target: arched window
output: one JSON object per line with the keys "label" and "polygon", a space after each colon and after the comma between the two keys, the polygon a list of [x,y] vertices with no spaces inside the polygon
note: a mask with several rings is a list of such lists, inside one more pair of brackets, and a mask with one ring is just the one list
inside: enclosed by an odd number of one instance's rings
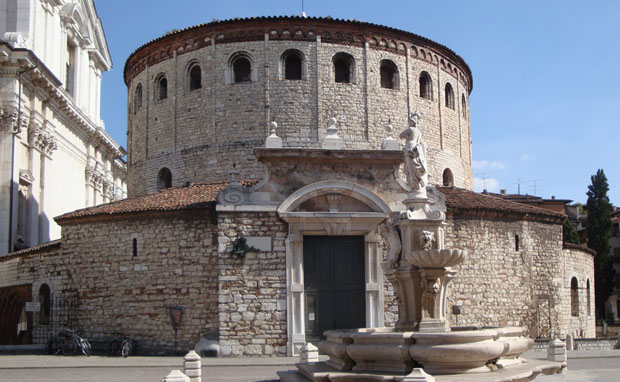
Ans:
{"label": "arched window", "polygon": [[591,297],[590,280],[588,279],[586,284],[587,300],[587,316],[591,316]]}
{"label": "arched window", "polygon": [[454,181],[452,171],[448,168],[446,168],[443,173],[443,184],[444,186],[448,186],[450,187],[454,185]]}
{"label": "arched window", "polygon": [[282,56],[282,67],[284,71],[284,79],[289,80],[302,80],[303,74],[303,54],[296,50],[287,50]]}
{"label": "arched window", "polygon": [[519,251],[520,247],[520,239],[518,235],[515,235],[515,251]]}
{"label": "arched window", "polygon": [[50,287],[46,284],[42,284],[39,289],[39,300],[40,306],[39,319],[39,323],[45,325],[49,324],[50,320],[51,310],[51,294]]}
{"label": "arched window", "polygon": [[157,78],[156,83],[157,87],[156,98],[157,101],[161,101],[167,99],[167,80],[165,76],[161,75]]}
{"label": "arched window", "polygon": [[454,92],[452,87],[450,83],[446,83],[445,90],[445,106],[453,110],[455,109],[455,101]]}
{"label": "arched window", "polygon": [[195,63],[190,66],[190,67],[188,71],[189,91],[191,91],[199,89],[202,87],[201,80],[201,66]]}
{"label": "arched window", "polygon": [[571,301],[571,315],[577,317],[579,316],[579,305],[578,286],[578,282],[576,276],[571,279],[570,291]]}
{"label": "arched window", "polygon": [[424,71],[420,73],[419,80],[419,85],[420,97],[425,99],[432,100],[433,99],[433,95],[432,80],[430,76],[427,72]]}
{"label": "arched window", "polygon": [[350,83],[354,82],[353,74],[354,72],[354,60],[352,56],[348,54],[344,53],[337,53],[333,58],[334,78],[335,82],[340,83]]}
{"label": "arched window", "polygon": [[237,54],[232,61],[233,80],[235,83],[250,82],[252,75],[252,67],[251,62],[248,56],[244,54]]}
{"label": "arched window", "polygon": [[462,111],[462,116],[465,118],[467,118],[467,109],[466,100],[464,94],[462,94],[461,103],[462,103],[461,107]]}
{"label": "arched window", "polygon": [[142,108],[142,98],[143,92],[142,85],[141,83],[137,85],[134,95],[134,114],[138,112],[138,110]]}
{"label": "arched window", "polygon": [[396,65],[392,61],[388,60],[382,60],[380,66],[380,79],[382,88],[393,89],[398,89],[398,69]]}
{"label": "arched window", "polygon": [[172,175],[171,171],[167,168],[163,167],[165,168],[160,169],[158,173],[157,182],[157,189],[160,190],[164,189],[169,188],[172,186]]}

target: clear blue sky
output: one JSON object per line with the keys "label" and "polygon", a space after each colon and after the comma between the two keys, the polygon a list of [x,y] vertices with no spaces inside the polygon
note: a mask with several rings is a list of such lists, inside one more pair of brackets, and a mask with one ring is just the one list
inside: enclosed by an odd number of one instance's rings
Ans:
{"label": "clear blue sky", "polygon": [[[447,46],[463,57],[473,71],[474,87],[470,100],[474,165],[475,191],[481,191],[484,183],[490,192],[502,188],[517,194],[519,182],[521,192],[547,197],[563,198],[585,203],[590,176],[602,167],[608,177],[611,203],[620,204],[620,1],[527,0],[501,1],[422,1],[418,0],[378,1],[305,0],[304,7],[308,16],[328,16],[376,23],[416,33]],[[102,117],[111,136],[126,148],[126,88],[123,81],[123,67],[128,56],[141,45],[170,31],[211,21],[240,17],[289,15],[301,13],[301,0],[243,0],[227,1],[167,0],[95,0],[114,64],[113,69],[103,75],[102,98]]]}

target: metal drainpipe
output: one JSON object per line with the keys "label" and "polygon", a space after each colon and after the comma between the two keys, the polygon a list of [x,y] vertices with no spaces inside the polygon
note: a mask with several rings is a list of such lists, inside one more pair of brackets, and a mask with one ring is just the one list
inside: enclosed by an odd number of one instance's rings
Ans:
{"label": "metal drainpipe", "polygon": [[[13,186],[14,178],[15,156],[15,133],[12,133],[12,151],[11,162],[10,195],[9,218],[8,253],[12,253],[13,241],[12,233],[13,221],[13,207],[14,195]],[[19,85],[18,98],[18,102],[17,127],[21,122],[21,103],[22,87],[21,78],[22,74],[35,69],[38,67],[38,61],[34,66],[18,72],[18,81]]]}

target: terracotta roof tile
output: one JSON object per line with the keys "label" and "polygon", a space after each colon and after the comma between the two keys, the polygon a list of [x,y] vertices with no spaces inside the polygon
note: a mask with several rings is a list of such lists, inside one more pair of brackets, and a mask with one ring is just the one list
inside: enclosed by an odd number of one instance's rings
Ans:
{"label": "terracotta roof tile", "polygon": [[524,218],[534,218],[562,222],[567,218],[564,215],[540,208],[529,205],[518,203],[495,196],[487,194],[479,193],[455,187],[438,187],[438,190],[446,196],[446,203],[448,208],[453,210],[460,210],[477,211],[482,214],[484,211],[497,213],[521,215]]}
{"label": "terracotta roof tile", "polygon": [[60,224],[76,219],[91,217],[111,216],[143,212],[160,212],[191,209],[202,209],[207,208],[214,202],[219,191],[226,187],[228,183],[221,183],[219,184],[198,184],[185,187],[177,187],[165,189],[160,191],[142,196],[127,199],[78,210],[64,214],[55,218],[55,221]]}
{"label": "terracotta roof tile", "polygon": [[60,248],[62,244],[60,239],[52,241],[35,246],[10,253],[6,255],[0,256],[0,262],[8,261],[8,260],[25,255],[44,252],[52,250],[56,248]]}

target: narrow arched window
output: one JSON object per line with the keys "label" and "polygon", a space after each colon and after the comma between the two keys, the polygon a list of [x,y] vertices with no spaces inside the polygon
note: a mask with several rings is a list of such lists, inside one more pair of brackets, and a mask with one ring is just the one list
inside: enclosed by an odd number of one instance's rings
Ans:
{"label": "narrow arched window", "polygon": [[419,77],[419,92],[421,98],[424,98],[432,101],[433,97],[432,84],[432,80],[430,76],[427,72],[423,71],[421,73]]}
{"label": "narrow arched window", "polygon": [[579,316],[579,305],[578,286],[578,282],[576,276],[571,279],[570,291],[571,295],[571,315],[577,317]]}
{"label": "narrow arched window", "polygon": [[157,189],[160,190],[168,188],[172,186],[172,175],[171,171],[167,168],[163,167],[165,168],[160,169],[158,173],[157,182]]}
{"label": "narrow arched window", "polygon": [[515,239],[514,237],[515,243],[515,251],[519,251],[520,247],[520,239],[518,235],[515,235]]}
{"label": "narrow arched window", "polygon": [[132,243],[132,253],[134,257],[136,257],[138,252],[138,247],[137,238],[133,238]]}
{"label": "narrow arched window", "polygon": [[50,287],[46,284],[42,284],[39,289],[39,302],[40,306],[39,317],[39,323],[45,325],[50,324],[51,308],[51,294]]}
{"label": "narrow arched window", "polygon": [[302,80],[303,72],[303,56],[300,51],[294,50],[290,50],[285,52],[282,56],[283,65],[284,71],[284,79],[289,80]]}
{"label": "narrow arched window", "polygon": [[190,68],[188,72],[189,88],[190,91],[199,89],[202,87],[201,80],[201,67],[197,64],[193,64]]}
{"label": "narrow arched window", "polygon": [[233,69],[234,83],[251,82],[251,73],[252,69],[250,60],[244,56],[239,56],[234,60],[232,65]]}
{"label": "narrow arched window", "polygon": [[158,77],[157,84],[157,89],[156,96],[157,101],[161,101],[167,99],[167,89],[168,91],[167,81],[166,77],[162,75],[162,76]]}
{"label": "narrow arched window", "polygon": [[393,89],[398,89],[398,72],[397,67],[392,61],[388,60],[382,60],[380,67],[380,80],[382,88]]}
{"label": "narrow arched window", "polygon": [[448,168],[446,168],[443,173],[443,185],[446,186],[450,187],[454,185],[454,181],[452,171]]}
{"label": "narrow arched window", "polygon": [[446,83],[445,90],[445,106],[453,110],[455,109],[455,101],[454,92],[452,87],[450,83]]}
{"label": "narrow arched window", "polygon": [[143,92],[142,85],[141,83],[137,85],[134,96],[134,114],[138,112],[138,110],[142,108],[142,100]]}
{"label": "narrow arched window", "polygon": [[465,118],[467,118],[467,114],[466,101],[464,94],[462,94],[461,103],[462,112],[462,116]]}
{"label": "narrow arched window", "polygon": [[591,296],[590,281],[588,278],[586,285],[587,289],[586,287],[587,297],[586,296],[587,303],[587,316],[591,316]]}
{"label": "narrow arched window", "polygon": [[348,54],[344,53],[338,53],[333,57],[334,78],[335,82],[340,83],[352,83],[353,81],[354,61],[353,57]]}

